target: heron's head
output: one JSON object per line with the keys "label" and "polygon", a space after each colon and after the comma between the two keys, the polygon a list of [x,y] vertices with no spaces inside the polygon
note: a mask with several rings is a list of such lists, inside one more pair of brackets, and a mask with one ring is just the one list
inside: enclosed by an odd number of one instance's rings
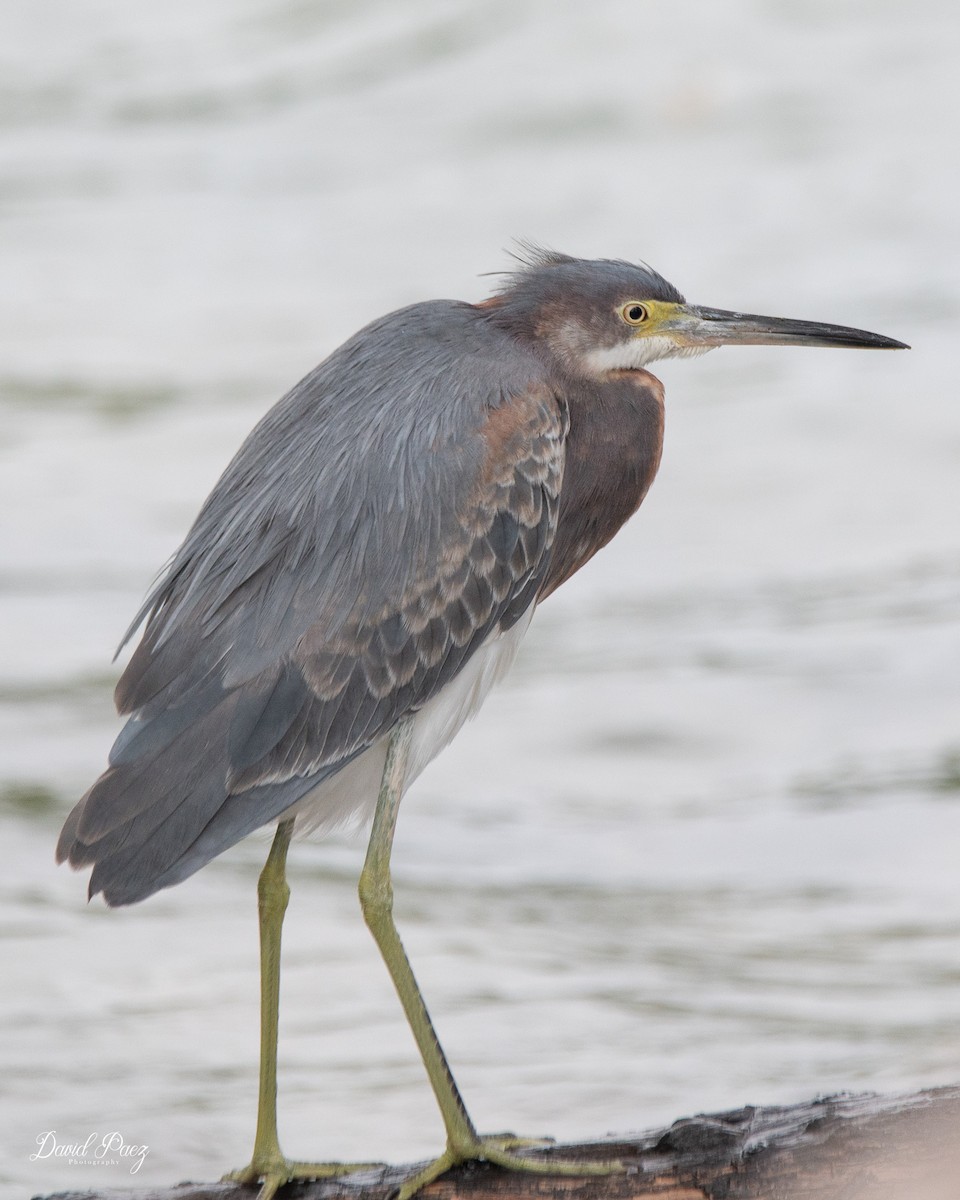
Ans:
{"label": "heron's head", "polygon": [[527,248],[521,266],[490,303],[496,319],[547,348],[573,374],[595,378],[642,368],[657,360],[698,355],[721,345],[794,345],[873,348],[906,348],[902,342],[858,329],[815,322],[762,316],[689,305],[673,285],[647,266],[612,260],[582,260],[551,252]]}

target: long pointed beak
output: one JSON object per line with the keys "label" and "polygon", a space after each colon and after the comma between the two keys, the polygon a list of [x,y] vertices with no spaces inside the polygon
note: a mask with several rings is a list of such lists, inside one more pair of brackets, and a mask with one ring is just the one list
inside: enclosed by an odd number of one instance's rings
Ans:
{"label": "long pointed beak", "polygon": [[730,344],[751,345],[802,345],[818,347],[838,347],[888,349],[911,348],[904,343],[882,335],[854,328],[817,322],[755,315],[697,306],[680,304],[673,315],[664,324],[663,333],[668,332],[680,344],[693,347],[712,347]]}

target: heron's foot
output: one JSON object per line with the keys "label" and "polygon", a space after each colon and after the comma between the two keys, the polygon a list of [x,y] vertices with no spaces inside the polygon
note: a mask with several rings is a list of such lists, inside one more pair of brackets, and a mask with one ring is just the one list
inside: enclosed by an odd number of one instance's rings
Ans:
{"label": "heron's foot", "polygon": [[382,1170],[384,1163],[318,1163],[289,1160],[281,1155],[255,1158],[247,1167],[227,1173],[221,1180],[251,1186],[260,1183],[257,1200],[271,1200],[280,1188],[292,1181],[331,1178],[368,1170]]}
{"label": "heron's foot", "polygon": [[545,1149],[554,1144],[553,1138],[526,1138],[507,1133],[480,1137],[448,1144],[446,1151],[431,1163],[406,1180],[397,1193],[395,1200],[409,1200],[430,1183],[457,1165],[471,1161],[485,1161],[509,1170],[552,1176],[603,1176],[622,1172],[626,1168],[619,1161],[602,1163],[576,1160],[531,1157],[517,1151]]}

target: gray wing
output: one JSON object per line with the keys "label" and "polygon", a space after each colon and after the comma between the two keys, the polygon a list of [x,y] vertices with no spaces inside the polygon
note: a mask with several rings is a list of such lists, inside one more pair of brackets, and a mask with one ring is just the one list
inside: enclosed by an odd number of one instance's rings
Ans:
{"label": "gray wing", "polygon": [[147,629],[116,689],[117,710],[130,716],[111,753],[109,768],[74,809],[62,832],[57,856],[77,866],[94,864],[89,888],[114,904],[130,903],[184,878],[247,833],[275,817],[390,731],[403,715],[416,711],[451,680],[490,633],[511,626],[533,602],[550,560],[562,474],[565,413],[535,364],[482,322],[471,306],[439,302],[402,311],[361,331],[284,398],[254,430],[217,485],[144,611]]}

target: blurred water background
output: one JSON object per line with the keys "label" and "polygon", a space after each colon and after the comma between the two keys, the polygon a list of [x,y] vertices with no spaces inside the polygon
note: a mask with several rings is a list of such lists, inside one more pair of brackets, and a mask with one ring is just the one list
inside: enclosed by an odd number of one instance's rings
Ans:
{"label": "blurred water background", "polygon": [[[6,0],[0,13],[0,791],[3,808],[0,938],[0,1183],[10,1194],[124,1184],[128,1170],[29,1160],[42,1131],[68,1142],[113,1130],[150,1149],[137,1183],[211,1178],[246,1161],[252,1141],[257,1067],[256,879],[267,841],[253,837],[186,884],[127,911],[84,904],[85,880],[52,864],[59,822],[102,766],[115,731],[112,652],[132,613],[235,448],[267,406],[358,325],[390,308],[435,295],[482,299],[515,234],[577,254],[646,258],[697,303],[861,325],[914,343],[910,354],[744,349],[661,366],[669,401],[662,473],[639,517],[538,615],[513,676],[405,801],[395,855],[399,924],[479,1127],[576,1137],[660,1124],[697,1110],[800,1099],[840,1089],[903,1089],[960,1079],[960,637],[960,407],[957,384],[960,19],[954,0],[737,0],[687,3],[418,0],[167,0],[163,5],[101,0]],[[347,838],[293,848],[279,1062],[282,1141],[291,1155],[416,1159],[437,1150],[442,1132],[420,1065],[354,898],[362,844]]]}

